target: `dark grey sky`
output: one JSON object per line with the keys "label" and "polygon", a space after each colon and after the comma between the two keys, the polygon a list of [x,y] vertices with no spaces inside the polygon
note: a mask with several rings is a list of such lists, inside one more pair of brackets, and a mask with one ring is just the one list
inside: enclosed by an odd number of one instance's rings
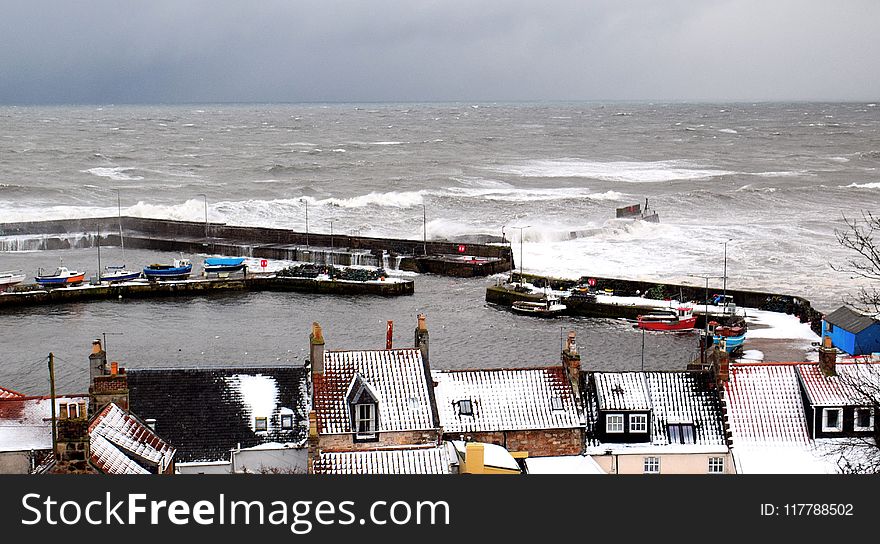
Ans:
{"label": "dark grey sky", "polygon": [[874,0],[355,0],[54,0],[0,0],[0,103],[101,103],[253,101],[288,101],[720,100],[880,100],[880,1]]}

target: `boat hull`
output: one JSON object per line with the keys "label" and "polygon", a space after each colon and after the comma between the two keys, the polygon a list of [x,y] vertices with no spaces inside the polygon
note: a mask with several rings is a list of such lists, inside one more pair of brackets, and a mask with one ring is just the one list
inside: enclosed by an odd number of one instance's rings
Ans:
{"label": "boat hull", "polygon": [[126,271],[122,272],[113,272],[102,275],[100,279],[105,282],[114,283],[126,281],[130,281],[141,277],[141,272]]}
{"label": "boat hull", "polygon": [[154,265],[143,268],[143,275],[149,279],[184,279],[190,277],[192,270],[192,265],[190,265],[179,267],[175,267],[160,265]]}
{"label": "boat hull", "polygon": [[730,354],[742,349],[744,343],[745,335],[735,336],[730,336],[714,335],[714,344],[720,346],[722,339],[726,342],[724,344],[725,350]]}
{"label": "boat hull", "polygon": [[44,277],[38,276],[34,279],[38,285],[48,286],[76,285],[83,282],[85,273],[64,277]]}
{"label": "boat hull", "polygon": [[694,328],[696,324],[696,317],[693,317],[685,319],[672,321],[650,321],[638,320],[638,328],[646,330],[663,331],[674,331],[689,330]]}

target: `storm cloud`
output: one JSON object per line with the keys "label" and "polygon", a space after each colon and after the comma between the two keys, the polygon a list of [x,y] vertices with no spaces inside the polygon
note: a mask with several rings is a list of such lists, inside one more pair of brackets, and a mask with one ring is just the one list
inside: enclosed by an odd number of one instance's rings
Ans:
{"label": "storm cloud", "polygon": [[880,98],[880,46],[875,27],[880,18],[880,2],[869,0],[816,1],[564,0],[322,1],[94,0],[75,2],[39,1],[0,1],[0,103],[110,103],[396,101],[617,100],[875,100]]}

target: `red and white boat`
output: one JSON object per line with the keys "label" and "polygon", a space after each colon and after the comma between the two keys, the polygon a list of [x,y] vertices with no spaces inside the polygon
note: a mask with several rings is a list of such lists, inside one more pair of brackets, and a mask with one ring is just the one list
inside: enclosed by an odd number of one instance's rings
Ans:
{"label": "red and white boat", "polygon": [[688,307],[680,307],[673,310],[666,311],[662,310],[657,313],[638,316],[638,328],[649,330],[656,330],[661,331],[672,330],[672,331],[693,329],[696,324],[696,318],[693,314],[693,309]]}

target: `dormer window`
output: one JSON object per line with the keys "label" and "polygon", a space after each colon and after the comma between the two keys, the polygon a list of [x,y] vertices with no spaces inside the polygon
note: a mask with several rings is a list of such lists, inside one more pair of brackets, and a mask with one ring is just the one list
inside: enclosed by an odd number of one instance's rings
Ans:
{"label": "dormer window", "polygon": [[280,419],[281,425],[281,429],[286,430],[293,429],[293,414],[283,413]]}
{"label": "dormer window", "polygon": [[264,432],[268,430],[268,421],[267,417],[255,417],[255,432]]}
{"label": "dormer window", "polygon": [[669,424],[667,427],[670,444],[695,444],[695,434],[694,425],[691,423],[676,423],[674,424]]}
{"label": "dormer window", "polygon": [[822,419],[822,432],[838,432],[842,431],[843,409],[841,408],[823,408]]}
{"label": "dormer window", "polygon": [[854,431],[873,431],[874,427],[874,418],[873,409],[869,408],[856,408],[854,416]]}
{"label": "dormer window", "polygon": [[353,378],[346,396],[351,412],[351,426],[355,441],[378,441],[379,424],[379,396],[361,374],[357,373]]}
{"label": "dormer window", "polygon": [[465,399],[466,400],[461,400],[457,402],[458,407],[459,415],[473,416],[473,405],[471,400]]}
{"label": "dormer window", "polygon": [[647,414],[631,414],[629,424],[629,431],[632,433],[647,433],[648,429],[647,424]]}
{"label": "dormer window", "polygon": [[606,417],[606,433],[624,433],[624,414],[608,414]]}
{"label": "dormer window", "polygon": [[376,412],[376,405],[372,403],[355,404],[355,425],[358,438],[370,438],[374,437],[377,431]]}
{"label": "dormer window", "polygon": [[551,400],[551,409],[554,411],[561,411],[564,409],[562,399],[559,397],[553,397]]}

